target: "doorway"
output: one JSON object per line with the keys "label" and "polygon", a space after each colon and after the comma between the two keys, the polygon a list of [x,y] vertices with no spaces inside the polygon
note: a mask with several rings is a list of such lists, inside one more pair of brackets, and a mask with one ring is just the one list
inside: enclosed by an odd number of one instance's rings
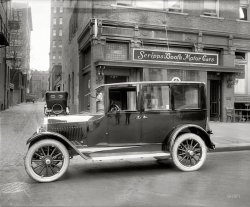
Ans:
{"label": "doorway", "polygon": [[213,121],[220,121],[221,115],[221,82],[220,80],[210,80],[210,113],[210,120]]}

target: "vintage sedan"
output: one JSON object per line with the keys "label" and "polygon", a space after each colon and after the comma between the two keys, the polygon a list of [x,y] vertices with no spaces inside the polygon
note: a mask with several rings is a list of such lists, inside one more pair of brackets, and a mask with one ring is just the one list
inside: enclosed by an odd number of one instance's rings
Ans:
{"label": "vintage sedan", "polygon": [[63,91],[48,91],[47,93],[46,91],[45,97],[46,103],[44,107],[44,113],[46,116],[55,115],[65,115],[69,114],[69,108],[67,104],[68,94],[67,92]]}
{"label": "vintage sedan", "polygon": [[76,115],[61,116],[53,116],[45,117],[42,127],[27,141],[28,149],[25,159],[25,167],[28,174],[37,181],[42,182],[50,182],[59,179],[66,171],[68,167],[70,158],[79,155],[85,160],[115,160],[139,158],[168,158],[172,159],[177,168],[183,171],[191,171],[198,170],[204,163],[206,159],[207,151],[216,148],[210,139],[210,131],[207,120],[207,116],[205,84],[198,82],[163,82],[131,82],[102,85],[96,89],[96,97],[91,97],[96,99],[96,113],[89,115],[80,114]]}

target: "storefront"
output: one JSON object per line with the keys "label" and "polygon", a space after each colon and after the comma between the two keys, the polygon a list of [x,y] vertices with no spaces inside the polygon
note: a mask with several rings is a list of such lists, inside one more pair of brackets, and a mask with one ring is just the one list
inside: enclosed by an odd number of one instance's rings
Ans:
{"label": "storefront", "polygon": [[[218,121],[226,121],[226,109],[227,105],[234,106],[235,100],[235,95],[234,91],[236,79],[234,78],[244,75],[244,70],[240,67],[236,67],[234,62],[236,49],[233,44],[233,37],[223,33],[213,34],[196,31],[179,31],[171,30],[166,33],[165,27],[159,26],[156,28],[150,28],[148,24],[146,28],[138,28],[123,22],[123,27],[117,26],[117,22],[96,20],[91,22],[92,30],[87,26],[78,39],[79,55],[80,59],[79,64],[80,71],[79,82],[79,111],[94,111],[94,99],[90,98],[95,96],[95,88],[102,84],[121,82],[150,81],[169,81],[173,80],[188,81],[197,81],[206,83],[208,100],[207,104],[209,120]],[[165,40],[167,33],[169,40]]]}

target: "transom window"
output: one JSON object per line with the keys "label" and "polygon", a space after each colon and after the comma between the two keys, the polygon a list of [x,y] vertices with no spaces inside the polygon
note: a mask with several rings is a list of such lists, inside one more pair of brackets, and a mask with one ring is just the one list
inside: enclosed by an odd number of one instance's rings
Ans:
{"label": "transom window", "polygon": [[155,86],[151,85],[153,86],[148,85],[150,86],[145,86],[143,91],[144,109],[145,111],[154,110],[169,110],[170,108],[169,90],[169,86],[159,85]]}

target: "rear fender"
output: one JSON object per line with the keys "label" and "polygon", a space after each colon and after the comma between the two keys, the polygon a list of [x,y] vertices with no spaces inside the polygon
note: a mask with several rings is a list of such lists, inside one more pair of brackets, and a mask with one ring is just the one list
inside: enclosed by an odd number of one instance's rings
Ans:
{"label": "rear fender", "polygon": [[185,125],[182,125],[175,128],[172,131],[167,137],[164,143],[163,148],[166,148],[162,150],[171,151],[174,143],[178,136],[184,133],[188,133],[189,132],[197,135],[201,137],[205,143],[208,149],[215,149],[215,146],[213,142],[211,141],[210,136],[204,129],[197,125],[189,124]]}
{"label": "rear fender", "polygon": [[87,155],[80,152],[75,145],[72,144],[67,138],[62,135],[58,133],[52,132],[42,132],[38,133],[34,133],[33,136],[28,139],[26,143],[29,147],[33,145],[35,143],[41,140],[46,139],[52,139],[56,140],[60,142],[68,149],[72,149],[75,153],[79,155],[83,158],[87,160],[88,159],[90,159],[91,158]]}

